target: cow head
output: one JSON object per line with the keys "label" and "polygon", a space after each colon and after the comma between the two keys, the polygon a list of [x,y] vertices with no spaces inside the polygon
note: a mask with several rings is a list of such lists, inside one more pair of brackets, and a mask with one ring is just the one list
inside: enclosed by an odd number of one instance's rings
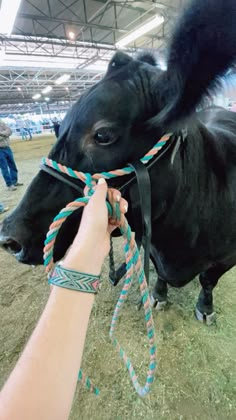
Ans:
{"label": "cow head", "polygon": [[[235,0],[194,0],[180,19],[170,45],[166,71],[160,71],[149,54],[134,59],[120,51],[116,53],[109,64],[107,72],[103,79],[82,96],[68,113],[61,127],[59,139],[51,151],[49,157],[63,164],[78,170],[91,173],[123,167],[127,162],[138,159],[146,153],[163,133],[182,123],[192,113],[203,96],[215,83],[218,77],[230,66],[236,55],[236,9]],[[40,170],[16,210],[3,222],[1,244],[16,254],[20,261],[33,264],[41,263],[43,243],[49,225],[53,218],[63,206],[77,196],[73,190]],[[55,249],[55,259],[61,258],[73,239],[81,217],[76,213],[65,223],[58,236]]]}

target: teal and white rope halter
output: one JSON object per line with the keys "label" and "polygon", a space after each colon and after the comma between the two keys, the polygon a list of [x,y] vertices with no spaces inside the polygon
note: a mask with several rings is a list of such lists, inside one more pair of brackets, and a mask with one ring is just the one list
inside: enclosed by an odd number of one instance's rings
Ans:
{"label": "teal and white rope halter", "polygon": [[[122,217],[121,221],[120,230],[124,239],[124,248],[126,263],[126,273],[123,287],[116,305],[112,319],[109,335],[113,343],[130,374],[131,380],[135,389],[139,396],[143,397],[147,394],[154,379],[154,375],[156,367],[156,355],[155,334],[150,300],[148,288],[139,252],[130,227],[125,217]],[[136,273],[138,281],[144,309],[147,334],[149,343],[149,352],[150,360],[145,384],[143,387],[139,384],[137,376],[130,360],[114,336],[115,329],[118,317],[122,306],[127,298],[133,279],[135,273]],[[129,174],[133,172],[133,168],[127,167],[113,171],[92,175],[74,170],[47,158],[43,158],[42,163],[52,168],[60,173],[64,173],[76,179],[79,179],[84,182],[86,186],[84,190],[85,197],[76,199],[60,211],[51,224],[45,241],[44,254],[44,264],[50,281],[50,274],[53,268],[53,252],[54,246],[59,229],[67,218],[77,209],[85,206],[94,192],[94,188],[99,178],[111,179],[112,178]],[[163,137],[141,160],[142,163],[147,163],[158,153],[170,138],[171,134]],[[80,369],[78,377],[87,387],[91,391],[98,395],[99,391],[84,374]],[[111,205],[107,202],[109,215],[113,215]],[[118,209],[116,213],[113,217],[119,218]]]}

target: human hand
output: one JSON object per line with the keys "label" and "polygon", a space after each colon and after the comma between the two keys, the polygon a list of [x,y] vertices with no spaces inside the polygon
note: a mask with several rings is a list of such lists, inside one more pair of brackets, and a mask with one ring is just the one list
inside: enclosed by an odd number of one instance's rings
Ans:
{"label": "human hand", "polygon": [[114,210],[118,202],[122,219],[127,211],[128,207],[126,200],[122,199],[119,191],[114,189],[108,189],[107,184],[102,178],[98,183],[94,194],[89,201],[88,205],[84,209],[80,225],[79,230],[69,251],[63,263],[65,267],[81,271],[88,272],[92,274],[100,274],[102,264],[110,248],[110,233],[119,226],[120,221],[108,217],[108,212],[106,202],[106,198],[108,193],[108,200]]}

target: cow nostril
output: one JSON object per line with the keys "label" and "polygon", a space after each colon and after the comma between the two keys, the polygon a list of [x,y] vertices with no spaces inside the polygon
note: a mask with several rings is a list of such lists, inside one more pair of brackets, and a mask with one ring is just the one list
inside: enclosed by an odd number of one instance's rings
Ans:
{"label": "cow nostril", "polygon": [[8,238],[3,241],[0,241],[0,245],[5,249],[10,252],[14,254],[18,253],[22,250],[22,246],[16,241],[10,238]]}

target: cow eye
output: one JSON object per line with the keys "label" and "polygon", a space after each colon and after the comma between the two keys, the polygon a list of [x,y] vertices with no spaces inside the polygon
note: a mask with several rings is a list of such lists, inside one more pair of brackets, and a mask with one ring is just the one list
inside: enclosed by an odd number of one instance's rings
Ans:
{"label": "cow eye", "polygon": [[116,136],[109,130],[105,128],[100,128],[102,129],[97,130],[94,136],[94,139],[97,144],[105,146],[113,143],[117,140],[117,136]]}

